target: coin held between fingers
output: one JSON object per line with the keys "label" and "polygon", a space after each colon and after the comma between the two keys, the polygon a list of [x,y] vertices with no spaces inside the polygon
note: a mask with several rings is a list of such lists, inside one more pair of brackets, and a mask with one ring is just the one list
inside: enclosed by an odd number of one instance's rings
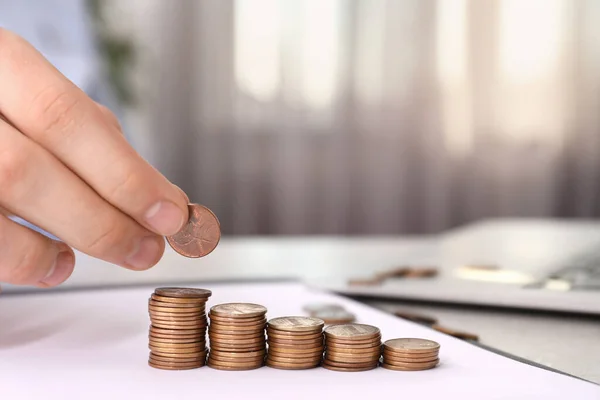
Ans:
{"label": "coin held between fingers", "polygon": [[170,201],[160,201],[149,208],[145,215],[146,222],[158,233],[162,235],[170,235],[174,234],[180,230],[184,223],[184,214],[180,208]]}

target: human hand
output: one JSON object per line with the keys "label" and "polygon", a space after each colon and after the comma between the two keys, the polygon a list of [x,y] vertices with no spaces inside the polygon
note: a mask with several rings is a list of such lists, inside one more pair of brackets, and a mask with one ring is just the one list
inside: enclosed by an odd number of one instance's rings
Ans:
{"label": "human hand", "polygon": [[[0,169],[0,282],[47,287],[58,285],[71,275],[75,262],[73,248],[106,261],[134,270],[144,270],[156,264],[164,252],[164,236],[176,233],[188,219],[187,196],[139,156],[123,137],[116,117],[106,108],[97,104],[63,76],[28,43],[13,33],[0,28]],[[61,238],[64,242],[55,241],[14,222],[7,215],[16,215]]]}

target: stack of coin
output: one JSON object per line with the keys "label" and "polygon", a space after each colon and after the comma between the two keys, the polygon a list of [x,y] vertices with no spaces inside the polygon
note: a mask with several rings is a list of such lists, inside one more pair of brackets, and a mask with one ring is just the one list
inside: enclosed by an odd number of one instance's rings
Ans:
{"label": "stack of coin", "polygon": [[260,305],[248,303],[229,303],[217,305],[212,307],[209,314],[210,320],[209,334],[210,344],[210,349],[207,363],[209,367],[222,370],[248,370],[263,367],[266,350],[265,335],[266,315],[267,309]]}
{"label": "stack of coin", "polygon": [[439,363],[439,350],[440,346],[437,342],[425,339],[411,338],[399,338],[386,341],[383,346],[383,360],[382,367],[390,370],[403,371],[419,371],[434,368]]}
{"label": "stack of coin", "polygon": [[281,369],[296,370],[313,368],[317,367],[321,363],[324,346],[323,331],[324,321],[318,318],[306,317],[282,317],[269,320],[267,330],[269,348],[266,365],[270,367]]}
{"label": "stack of coin", "polygon": [[149,346],[150,350],[149,365],[156,368],[173,370],[190,369],[197,368],[205,365],[206,355],[206,332],[207,322],[205,308],[205,304],[212,293],[208,290],[187,288],[157,288],[149,300],[149,311],[151,322],[149,337]]}
{"label": "stack of coin", "polygon": [[377,367],[381,354],[381,334],[379,329],[373,326],[362,324],[343,324],[339,325],[332,325],[325,328],[326,349],[323,363],[323,367],[331,370],[347,372],[362,371],[373,369]]}

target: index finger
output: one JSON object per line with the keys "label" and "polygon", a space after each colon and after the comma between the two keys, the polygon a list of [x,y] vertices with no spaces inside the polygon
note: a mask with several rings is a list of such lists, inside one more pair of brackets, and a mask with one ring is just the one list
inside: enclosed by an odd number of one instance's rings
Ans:
{"label": "index finger", "polygon": [[39,53],[29,44],[18,36],[0,28],[0,85],[2,92],[0,99],[0,111],[17,129],[53,154],[80,177],[102,197],[147,228],[161,235],[171,235],[179,231],[188,217],[187,205],[177,189],[162,175],[138,155],[119,132],[116,126],[108,121],[94,102],[81,90],[61,74]]}

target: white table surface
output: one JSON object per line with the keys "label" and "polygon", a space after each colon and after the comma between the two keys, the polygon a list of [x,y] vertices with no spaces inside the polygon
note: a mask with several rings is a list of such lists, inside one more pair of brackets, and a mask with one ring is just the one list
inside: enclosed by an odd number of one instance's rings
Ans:
{"label": "white table surface", "polygon": [[[164,258],[157,267],[142,273],[129,271],[79,256],[80,264],[73,276],[59,289],[121,285],[164,284],[171,282],[206,282],[213,281],[278,279],[291,277],[313,281],[330,277],[353,277],[365,274],[371,267],[373,271],[392,266],[389,255],[397,256],[399,265],[429,243],[424,237],[341,238],[331,237],[312,237],[260,238],[224,238],[215,252],[204,259],[186,259],[176,254],[168,248]],[[442,325],[479,334],[481,343],[518,356],[600,384],[600,318],[563,315],[553,315],[524,311],[506,311],[390,301],[378,301],[368,300],[369,304],[390,311],[398,309],[417,311],[436,317]],[[15,292],[28,291],[32,289],[5,286],[5,295]],[[358,256],[362,261],[359,267],[355,261]]]}

